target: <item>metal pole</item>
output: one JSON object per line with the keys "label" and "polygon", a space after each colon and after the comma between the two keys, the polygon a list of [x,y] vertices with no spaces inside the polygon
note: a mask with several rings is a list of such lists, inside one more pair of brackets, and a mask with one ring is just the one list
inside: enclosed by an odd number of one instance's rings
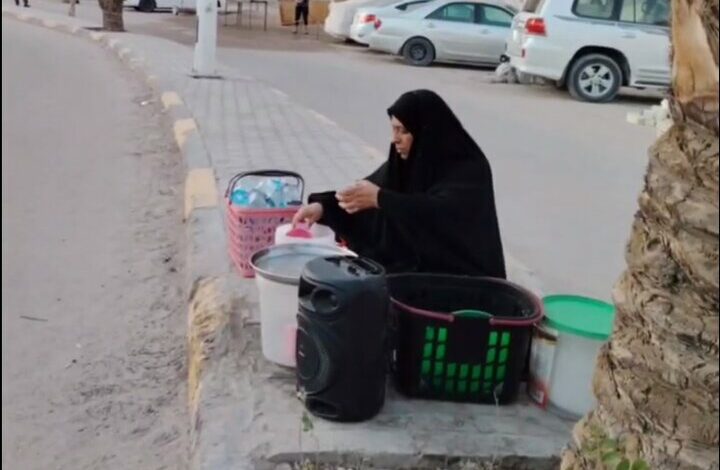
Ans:
{"label": "metal pole", "polygon": [[197,0],[197,7],[198,33],[194,53],[193,75],[198,76],[216,76],[216,66],[217,30],[217,0]]}
{"label": "metal pole", "polygon": [[268,13],[268,4],[267,0],[264,3],[264,31],[267,31]]}

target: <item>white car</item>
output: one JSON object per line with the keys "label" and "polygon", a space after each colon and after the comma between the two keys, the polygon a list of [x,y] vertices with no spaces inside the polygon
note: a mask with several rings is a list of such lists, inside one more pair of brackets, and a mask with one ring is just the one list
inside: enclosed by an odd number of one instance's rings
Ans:
{"label": "white car", "polygon": [[368,40],[371,49],[402,55],[409,64],[419,66],[427,66],[435,61],[446,62],[497,65],[504,51],[515,11],[508,5],[497,0],[436,0],[403,15],[385,18],[381,16],[375,20],[375,31]]}
{"label": "white car", "polygon": [[344,40],[350,38],[350,31],[354,16],[358,8],[376,6],[383,7],[392,4],[398,0],[344,0],[342,1],[332,1],[328,6],[328,15],[325,20],[324,25],[324,29],[327,34],[335,38]]}
{"label": "white car", "polygon": [[369,36],[375,31],[375,22],[378,17],[388,18],[395,15],[400,15],[406,12],[411,11],[429,2],[430,0],[404,0],[392,5],[381,7],[367,7],[359,8],[356,12],[350,30],[350,38],[357,43],[367,45]]}
{"label": "white car", "polygon": [[545,78],[567,87],[572,96],[580,100],[592,102],[606,102],[613,99],[621,86],[644,88],[666,88],[670,82],[669,52],[670,48],[669,29],[670,0],[545,0],[536,5],[527,4],[525,11],[517,15],[513,23],[512,37],[508,42],[507,54],[513,67],[520,73]]}

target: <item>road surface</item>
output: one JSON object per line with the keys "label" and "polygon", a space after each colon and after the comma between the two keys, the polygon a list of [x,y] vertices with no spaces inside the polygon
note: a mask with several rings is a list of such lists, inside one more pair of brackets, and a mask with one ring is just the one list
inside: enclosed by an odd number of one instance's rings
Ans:
{"label": "road surface", "polygon": [[180,183],[183,175],[181,160],[167,134],[157,103],[144,103],[150,95],[123,66],[97,46],[71,36],[2,19],[2,463],[5,468],[20,470],[71,469],[183,469],[187,458],[187,424],[185,393],[183,279]]}

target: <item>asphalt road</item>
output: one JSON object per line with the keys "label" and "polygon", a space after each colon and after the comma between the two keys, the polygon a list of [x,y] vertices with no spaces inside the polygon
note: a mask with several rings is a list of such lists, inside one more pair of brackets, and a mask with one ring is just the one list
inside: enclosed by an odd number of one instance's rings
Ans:
{"label": "asphalt road", "polygon": [[141,105],[150,95],[123,66],[97,46],[71,36],[2,19],[2,465],[12,469],[181,469],[186,465],[188,420],[185,404],[183,277],[180,184],[183,174],[182,167],[156,103]]}

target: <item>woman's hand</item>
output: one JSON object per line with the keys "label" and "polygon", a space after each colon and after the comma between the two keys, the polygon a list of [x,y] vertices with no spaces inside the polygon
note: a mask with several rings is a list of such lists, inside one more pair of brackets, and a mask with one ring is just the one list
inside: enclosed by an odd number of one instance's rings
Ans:
{"label": "woman's hand", "polygon": [[298,224],[303,223],[307,223],[309,227],[320,220],[323,215],[323,206],[319,203],[311,203],[300,208],[293,218],[292,225],[294,229]]}
{"label": "woman's hand", "polygon": [[367,209],[378,208],[378,196],[380,188],[376,185],[366,180],[362,180],[341,191],[336,193],[336,197],[339,202],[339,206],[349,214],[353,214]]}

